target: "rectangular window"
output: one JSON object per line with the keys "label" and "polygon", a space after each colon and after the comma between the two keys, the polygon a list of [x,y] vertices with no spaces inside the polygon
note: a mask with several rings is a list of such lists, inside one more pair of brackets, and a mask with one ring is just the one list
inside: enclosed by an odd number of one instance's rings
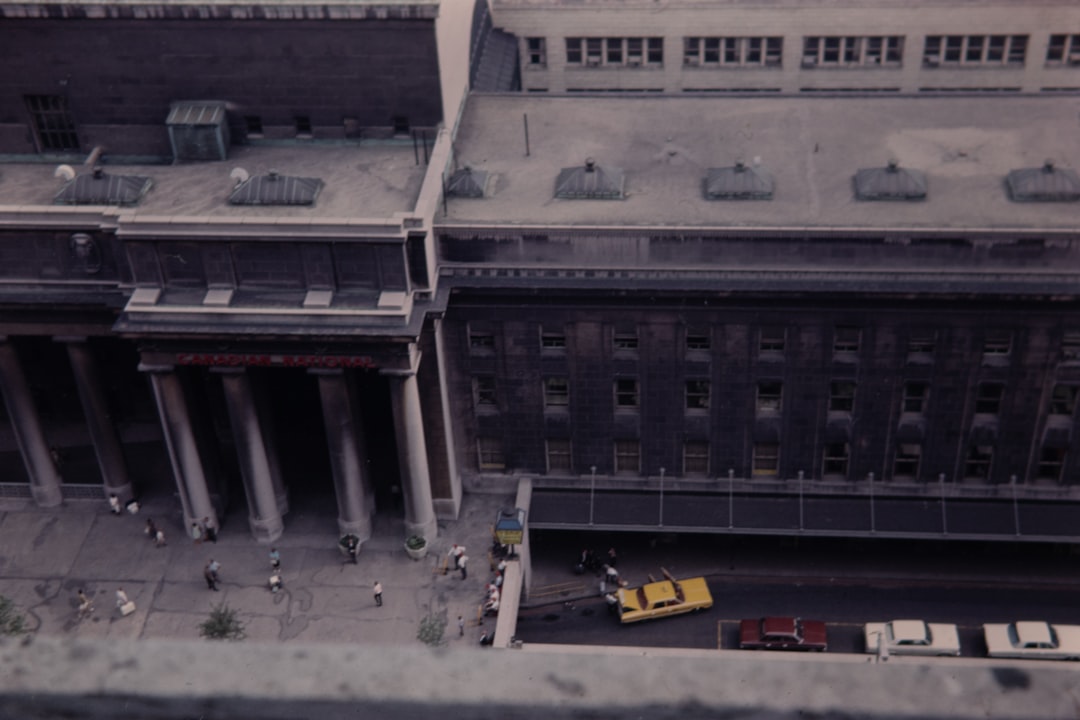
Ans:
{"label": "rectangular window", "polygon": [[663,61],[663,38],[647,38],[647,62],[652,65],[662,65]]}
{"label": "rectangular window", "polygon": [[904,386],[902,404],[902,413],[925,414],[929,392],[929,385],[924,382],[906,382]]}
{"label": "rectangular window", "polygon": [[934,353],[936,344],[936,335],[931,331],[912,331],[908,340],[908,361],[931,360]]}
{"label": "rectangular window", "polygon": [[28,95],[24,97],[27,109],[31,116],[39,151],[78,151],[79,144],[74,121],[70,114],[65,97],[58,95]]}
{"label": "rectangular window", "polygon": [[775,443],[755,443],[753,446],[752,469],[753,476],[777,476],[779,469],[779,445]]}
{"label": "rectangular window", "polygon": [[501,440],[495,438],[478,438],[478,452],[479,466],[480,470],[501,470],[505,469],[505,462]]}
{"label": "rectangular window", "polygon": [[1028,39],[1026,35],[974,35],[968,36],[953,35],[949,36],[926,36],[924,44],[923,67],[934,68],[950,65],[980,66],[1005,64],[1018,66],[1025,64]]}
{"label": "rectangular window", "polygon": [[260,116],[248,115],[244,117],[246,133],[249,137],[261,137],[263,134],[263,124]]}
{"label": "rectangular window", "polygon": [[568,380],[565,378],[548,378],[544,380],[544,403],[546,408],[554,408],[559,409],[566,408],[569,404],[569,395]]}
{"label": "rectangular window", "polygon": [[984,341],[983,352],[984,357],[1007,357],[1011,351],[1011,335],[1007,333],[992,333],[987,336]]}
{"label": "rectangular window", "polygon": [[837,412],[850,413],[853,411],[856,388],[856,383],[849,381],[832,381],[830,387],[829,412]]}
{"label": "rectangular window", "polygon": [[1053,389],[1050,404],[1050,414],[1070,416],[1074,414],[1079,387],[1068,385],[1055,385]]}
{"label": "rectangular window", "polygon": [[899,479],[914,480],[918,478],[921,455],[921,445],[901,443],[897,446],[895,454],[893,469],[893,475],[894,479]]}
{"label": "rectangular window", "polygon": [[624,56],[623,51],[623,38],[608,38],[606,41],[606,62],[610,65],[622,65]]}
{"label": "rectangular window", "polygon": [[636,333],[615,333],[613,341],[613,347],[616,352],[636,352],[638,348],[638,338]]}
{"label": "rectangular window", "polygon": [[825,67],[853,67],[874,65],[881,66],[900,66],[902,59],[904,37],[899,36],[838,37],[833,36],[804,37],[803,59],[802,63],[804,68]]}
{"label": "rectangular window", "polygon": [[614,389],[616,410],[636,409],[639,404],[639,397],[638,380],[622,378],[615,380]]}
{"label": "rectangular window", "polygon": [[568,439],[555,439],[549,438],[546,443],[547,470],[549,474],[558,473],[568,473],[572,471],[572,462],[571,441]]}
{"label": "rectangular window", "polygon": [[546,66],[546,39],[542,37],[531,37],[526,38],[527,54],[527,65],[534,67],[541,67]]}
{"label": "rectangular window", "polygon": [[835,477],[841,476],[846,477],[848,473],[849,451],[849,445],[846,443],[830,443],[825,446],[823,461],[823,475]]}
{"label": "rectangular window", "polygon": [[603,56],[603,48],[604,40],[601,38],[586,38],[585,42],[586,50],[586,64],[592,66],[597,66],[602,64]]}
{"label": "rectangular window", "polygon": [[469,342],[470,352],[474,354],[478,354],[493,353],[495,345],[494,334],[486,332],[469,332]]}
{"label": "rectangular window", "polygon": [[990,476],[994,447],[987,445],[972,445],[965,462],[964,471],[964,476],[965,480],[987,480]]}
{"label": "rectangular window", "polygon": [[707,410],[709,407],[710,384],[708,380],[695,379],[686,381],[685,406],[687,410]]}
{"label": "rectangular window", "polygon": [[1061,346],[1061,352],[1062,360],[1068,362],[1080,360],[1080,331],[1065,331],[1063,335]]}
{"label": "rectangular window", "polygon": [[849,326],[836,326],[834,333],[834,345],[833,350],[835,355],[850,354],[858,353],[860,347],[861,333],[860,328]]}
{"label": "rectangular window", "polygon": [[710,336],[706,333],[688,333],[686,337],[686,348],[688,352],[709,351],[711,347]]}
{"label": "rectangular window", "polygon": [[685,442],[683,450],[683,474],[686,476],[707,476],[709,471],[709,445],[705,442]]}
{"label": "rectangular window", "polygon": [[759,332],[759,353],[763,354],[782,355],[785,349],[785,343],[786,335],[785,328],[781,327],[762,327]]}
{"label": "rectangular window", "polygon": [[781,411],[782,407],[782,394],[783,384],[779,381],[768,380],[766,381],[759,381],[757,385],[756,410],[758,414],[765,413],[776,413]]}
{"label": "rectangular window", "polygon": [[627,38],[627,61],[630,66],[638,66],[642,64],[644,60],[644,42],[642,38]]}
{"label": "rectangular window", "polygon": [[1040,454],[1040,458],[1037,467],[1037,478],[1040,480],[1047,480],[1057,482],[1061,481],[1065,464],[1066,455],[1067,451],[1066,448],[1058,448],[1042,447]]}
{"label": "rectangular window", "polygon": [[684,41],[684,65],[691,66],[715,67],[719,66],[736,68],[749,67],[781,66],[782,57],[782,37],[765,37],[686,37]]}
{"label": "rectangular window", "polygon": [[1004,386],[997,383],[982,383],[978,385],[976,398],[975,407],[976,414],[982,414],[995,415],[999,414],[1003,395]]}
{"label": "rectangular window", "polygon": [[718,64],[721,58],[721,38],[704,38],[704,54],[702,58],[705,65]]}
{"label": "rectangular window", "polygon": [[541,332],[541,347],[543,351],[555,353],[565,352],[566,346],[566,338],[565,334],[556,332]]}
{"label": "rectangular window", "polygon": [[299,137],[312,135],[312,124],[309,116],[303,115],[294,117],[296,135]]}
{"label": "rectangular window", "polygon": [[615,440],[614,449],[615,470],[616,474],[640,474],[640,445],[638,440]]}
{"label": "rectangular window", "polygon": [[582,50],[583,42],[581,38],[566,38],[566,60],[567,64],[582,64],[583,60],[583,54]]}
{"label": "rectangular window", "polygon": [[1047,49],[1046,65],[1080,65],[1080,35],[1067,35],[1057,34],[1050,37]]}
{"label": "rectangular window", "polygon": [[497,405],[496,394],[496,384],[494,375],[481,375],[473,377],[473,382],[474,402],[478,408],[492,409]]}

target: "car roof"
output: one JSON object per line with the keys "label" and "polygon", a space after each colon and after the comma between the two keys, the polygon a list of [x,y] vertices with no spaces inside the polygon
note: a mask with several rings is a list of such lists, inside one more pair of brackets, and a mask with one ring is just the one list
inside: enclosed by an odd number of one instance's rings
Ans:
{"label": "car roof", "polygon": [[763,619],[762,626],[763,633],[768,634],[794,635],[796,631],[796,622],[795,618],[787,617],[768,617]]}
{"label": "car roof", "polygon": [[1045,622],[1037,621],[1022,621],[1015,624],[1018,639],[1023,644],[1048,643],[1053,643],[1050,626]]}
{"label": "car roof", "polygon": [[674,585],[670,582],[665,580],[660,582],[645,584],[644,589],[645,595],[649,604],[652,604],[661,601],[668,601],[676,598],[676,593]]}
{"label": "car roof", "polygon": [[921,641],[927,639],[927,628],[925,622],[918,620],[897,620],[892,622],[892,628],[894,637],[899,641]]}

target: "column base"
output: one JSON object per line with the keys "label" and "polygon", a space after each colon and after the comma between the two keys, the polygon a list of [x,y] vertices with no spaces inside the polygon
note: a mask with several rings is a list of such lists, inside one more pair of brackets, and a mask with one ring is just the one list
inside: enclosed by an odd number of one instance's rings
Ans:
{"label": "column base", "polygon": [[62,493],[59,486],[42,486],[31,484],[31,494],[36,504],[40,507],[55,507],[61,505],[63,500]]}
{"label": "column base", "polygon": [[406,537],[417,535],[423,537],[427,540],[429,545],[438,537],[438,526],[436,517],[432,517],[430,520],[422,523],[411,522],[406,519],[405,524]]}
{"label": "column base", "polygon": [[133,498],[133,487],[131,483],[127,483],[120,485],[109,485],[107,484],[103,486],[103,492],[106,499],[111,495],[115,494],[122,504]]}
{"label": "column base", "polygon": [[365,518],[358,520],[349,521],[338,517],[339,536],[352,535],[356,536],[361,544],[371,538],[372,534],[372,524],[370,518]]}
{"label": "column base", "polygon": [[260,544],[270,544],[279,538],[283,533],[283,523],[280,517],[265,519],[259,519],[249,515],[249,525],[253,538]]}

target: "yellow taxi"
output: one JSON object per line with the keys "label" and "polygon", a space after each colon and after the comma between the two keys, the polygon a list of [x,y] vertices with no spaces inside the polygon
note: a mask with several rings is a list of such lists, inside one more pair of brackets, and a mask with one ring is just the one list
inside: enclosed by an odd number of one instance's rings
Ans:
{"label": "yellow taxi", "polygon": [[662,568],[664,580],[657,582],[651,582],[637,588],[620,588],[617,592],[617,608],[621,622],[625,624],[701,610],[713,606],[713,601],[704,576],[677,581],[667,570]]}

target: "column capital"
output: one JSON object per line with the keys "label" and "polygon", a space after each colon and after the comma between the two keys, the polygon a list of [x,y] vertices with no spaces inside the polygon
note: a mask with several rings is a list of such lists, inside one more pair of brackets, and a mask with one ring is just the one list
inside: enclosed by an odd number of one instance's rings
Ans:
{"label": "column capital", "polygon": [[137,369],[141,372],[161,374],[175,372],[175,364],[160,364],[139,362]]}

